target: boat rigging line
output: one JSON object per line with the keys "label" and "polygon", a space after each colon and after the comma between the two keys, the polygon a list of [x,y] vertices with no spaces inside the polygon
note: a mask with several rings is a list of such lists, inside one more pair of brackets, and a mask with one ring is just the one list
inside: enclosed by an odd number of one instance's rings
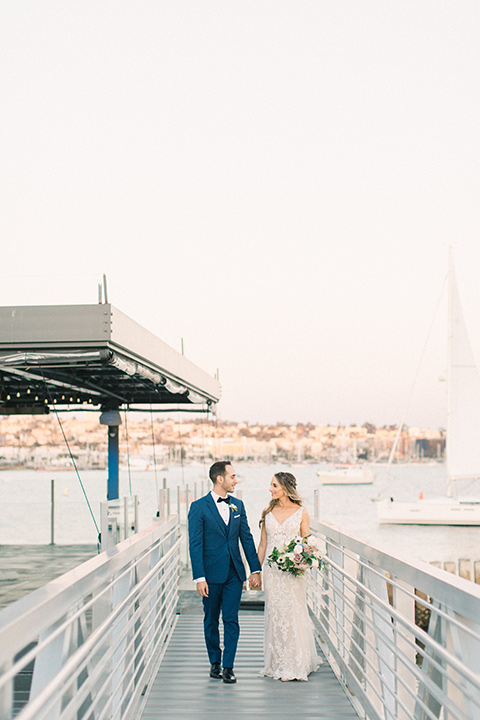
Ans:
{"label": "boat rigging line", "polygon": [[152,405],[150,402],[150,420],[151,424],[152,446],[153,454],[154,470],[154,474],[156,493],[156,498],[158,498],[159,489],[158,486],[157,465],[156,458],[156,450],[154,430],[153,413],[152,409]]}
{"label": "boat rigging line", "polygon": [[[184,457],[183,438],[181,430],[181,425],[179,417],[177,419],[179,433],[180,445],[180,460],[182,476],[182,483],[183,487],[185,486],[184,467],[184,461],[183,463]],[[177,405],[177,409],[178,411],[178,407]]]}
{"label": "boat rigging line", "polygon": [[62,424],[55,405],[52,398],[51,393],[44,374],[43,368],[39,365],[46,391],[50,399],[50,403],[57,420],[74,469],[81,488],[90,513],[97,533],[97,546],[99,552],[100,550],[100,530],[97,523],[85,488],[76,464],[75,459],[69,444]]}
{"label": "boat rigging line", "polygon": [[[203,446],[203,455],[204,477],[205,481],[208,477],[207,473],[206,456],[206,452],[205,431],[203,419],[203,414],[201,417],[201,427]],[[210,410],[208,407],[207,410],[207,421],[208,423]]]}
{"label": "boat rigging line", "polygon": [[386,480],[389,474],[389,470],[395,456],[402,430],[405,425],[408,415],[413,394],[427,348],[439,310],[445,287],[448,277],[447,273],[444,278],[439,296],[427,335],[421,354],[407,399],[402,421],[399,425],[389,456],[387,463],[378,492],[377,496],[370,498],[374,503],[381,499],[382,493],[385,486]]}

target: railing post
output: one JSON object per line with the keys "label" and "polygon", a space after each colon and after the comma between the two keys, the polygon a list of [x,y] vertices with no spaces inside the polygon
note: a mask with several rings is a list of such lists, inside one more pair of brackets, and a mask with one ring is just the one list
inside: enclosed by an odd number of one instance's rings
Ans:
{"label": "railing post", "polygon": [[55,499],[54,495],[55,491],[55,483],[54,479],[51,479],[51,522],[50,545],[54,545],[54,531],[55,509]]}
{"label": "railing post", "polygon": [[138,495],[134,495],[134,517],[135,531],[134,529],[135,535],[139,530],[139,500]]}
{"label": "railing post", "polygon": [[129,535],[129,525],[128,498],[125,496],[123,499],[123,526],[124,524],[123,533],[123,539],[127,539]]}
{"label": "railing post", "polygon": [[165,519],[165,489],[160,489],[158,495],[158,512],[157,517],[160,521],[164,521]]}
{"label": "railing post", "polygon": [[[13,679],[0,688],[0,717],[4,718],[8,718],[12,717],[13,703]],[[0,669],[0,676],[6,673],[12,665],[12,661],[3,665]]]}
{"label": "railing post", "polygon": [[319,520],[319,490],[318,488],[314,490],[314,518],[315,520]]}

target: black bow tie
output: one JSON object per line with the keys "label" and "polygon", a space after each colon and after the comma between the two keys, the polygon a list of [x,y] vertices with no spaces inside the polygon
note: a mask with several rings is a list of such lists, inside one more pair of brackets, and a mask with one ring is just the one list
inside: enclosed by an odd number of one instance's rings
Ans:
{"label": "black bow tie", "polygon": [[218,497],[217,502],[218,503],[224,502],[228,504],[229,504],[229,497],[224,497],[226,498],[220,497]]}

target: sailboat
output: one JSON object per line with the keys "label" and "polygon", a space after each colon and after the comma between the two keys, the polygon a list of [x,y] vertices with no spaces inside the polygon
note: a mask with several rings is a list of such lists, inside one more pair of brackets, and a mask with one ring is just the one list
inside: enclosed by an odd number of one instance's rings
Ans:
{"label": "sailboat", "polygon": [[452,253],[450,249],[449,264],[448,339],[447,348],[447,413],[446,458],[447,480],[446,497],[427,499],[423,498],[412,502],[401,502],[391,499],[377,502],[379,523],[441,525],[480,525],[480,498],[456,497],[455,483],[460,480],[465,481],[473,481],[480,478],[480,376],[470,344],[459,298]]}
{"label": "sailboat", "polygon": [[346,459],[346,437],[344,433],[342,438],[343,448],[344,462],[333,463],[330,468],[319,470],[317,473],[322,485],[347,485],[372,484],[375,478],[374,474],[369,464],[362,464],[358,463],[357,458],[356,439],[353,440],[353,448],[351,460]]}

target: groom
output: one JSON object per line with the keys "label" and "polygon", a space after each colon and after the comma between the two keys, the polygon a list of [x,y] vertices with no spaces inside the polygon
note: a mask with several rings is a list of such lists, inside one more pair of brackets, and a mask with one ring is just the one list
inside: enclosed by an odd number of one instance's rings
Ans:
{"label": "groom", "polygon": [[[240,553],[239,540],[242,545],[252,574],[249,579],[252,587],[260,587],[260,565],[242,501],[227,494],[233,492],[238,481],[232,465],[227,461],[219,461],[212,465],[209,472],[213,485],[212,491],[204,497],[192,503],[188,516],[189,530],[189,545],[193,576],[199,595],[203,598],[205,643],[211,665],[210,677],[222,680],[226,683],[236,683],[236,678],[233,669],[239,634],[238,614],[243,584],[246,579],[245,570]],[[220,609],[222,613],[224,629],[223,670],[219,631]]]}

